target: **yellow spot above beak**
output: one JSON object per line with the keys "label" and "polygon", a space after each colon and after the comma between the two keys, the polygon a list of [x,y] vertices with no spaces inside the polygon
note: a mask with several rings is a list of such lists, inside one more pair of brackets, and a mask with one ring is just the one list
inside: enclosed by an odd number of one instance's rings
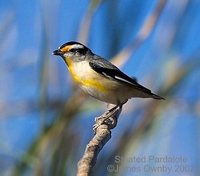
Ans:
{"label": "yellow spot above beak", "polygon": [[62,48],[60,48],[60,51],[64,53],[68,51],[69,51],[69,50],[71,47],[71,45],[68,45]]}

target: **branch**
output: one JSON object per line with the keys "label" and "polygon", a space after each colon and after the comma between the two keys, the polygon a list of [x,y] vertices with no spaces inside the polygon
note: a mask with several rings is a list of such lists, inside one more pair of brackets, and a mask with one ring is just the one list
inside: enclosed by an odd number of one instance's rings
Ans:
{"label": "branch", "polygon": [[86,44],[87,42],[88,37],[88,33],[90,28],[92,17],[92,16],[94,12],[98,7],[100,4],[102,0],[91,0],[88,6],[88,9],[87,9],[85,14],[84,15],[80,24],[77,40],[81,42]]}
{"label": "branch", "polygon": [[117,124],[117,121],[122,109],[122,106],[116,106],[114,107],[103,114],[95,120],[95,124],[94,127],[95,135],[89,143],[86,148],[83,156],[78,163],[77,176],[87,176],[91,175],[92,171],[92,169],[96,163],[97,157],[99,153],[106,143],[110,140],[111,136],[111,129],[115,128]]}
{"label": "branch", "polygon": [[158,20],[161,15],[162,10],[163,10],[165,5],[167,1],[168,0],[159,0],[156,6],[151,15],[150,14],[146,20],[145,20],[143,25],[136,35],[136,38],[132,40],[132,42],[120,52],[112,59],[112,63],[119,67],[121,67],[125,64],[127,60],[136,49],[142,45],[145,40],[149,37],[158,21]]}

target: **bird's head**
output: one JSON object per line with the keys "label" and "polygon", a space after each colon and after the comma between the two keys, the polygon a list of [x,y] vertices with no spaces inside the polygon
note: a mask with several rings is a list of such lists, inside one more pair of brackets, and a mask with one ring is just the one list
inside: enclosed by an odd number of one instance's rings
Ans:
{"label": "bird's head", "polygon": [[75,62],[81,61],[84,60],[87,55],[92,53],[91,50],[82,44],[78,42],[70,41],[72,42],[68,42],[62,45],[56,50],[53,53],[53,55],[56,55],[61,56],[66,62],[66,59],[69,59],[74,61]]}

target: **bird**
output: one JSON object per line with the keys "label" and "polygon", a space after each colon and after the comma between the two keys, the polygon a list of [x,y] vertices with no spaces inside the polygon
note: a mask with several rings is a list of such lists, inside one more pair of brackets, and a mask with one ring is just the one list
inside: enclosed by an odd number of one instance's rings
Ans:
{"label": "bird", "polygon": [[124,73],[118,68],[110,62],[102,57],[97,55],[98,54],[93,53],[91,49],[81,43],[74,41],[70,41],[60,46],[57,50],[53,51],[53,55],[61,56],[66,64],[73,81],[78,84],[81,89],[87,94],[101,101],[106,103],[115,105],[120,106],[126,103],[129,99],[134,98],[151,98],[159,100],[164,99],[164,98],[151,92],[152,91],[137,82],[136,78],[130,77]]}

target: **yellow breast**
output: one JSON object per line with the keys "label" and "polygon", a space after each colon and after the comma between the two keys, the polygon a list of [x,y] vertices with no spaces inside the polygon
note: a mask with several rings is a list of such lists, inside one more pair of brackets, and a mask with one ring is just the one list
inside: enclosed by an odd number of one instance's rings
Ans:
{"label": "yellow breast", "polygon": [[67,62],[69,72],[73,80],[81,86],[92,88],[102,92],[106,92],[106,87],[103,83],[102,79],[106,79],[101,76],[101,75],[97,73],[90,67],[88,62],[84,61],[79,62],[75,62],[75,63],[70,60],[72,59],[66,59],[66,64]]}

